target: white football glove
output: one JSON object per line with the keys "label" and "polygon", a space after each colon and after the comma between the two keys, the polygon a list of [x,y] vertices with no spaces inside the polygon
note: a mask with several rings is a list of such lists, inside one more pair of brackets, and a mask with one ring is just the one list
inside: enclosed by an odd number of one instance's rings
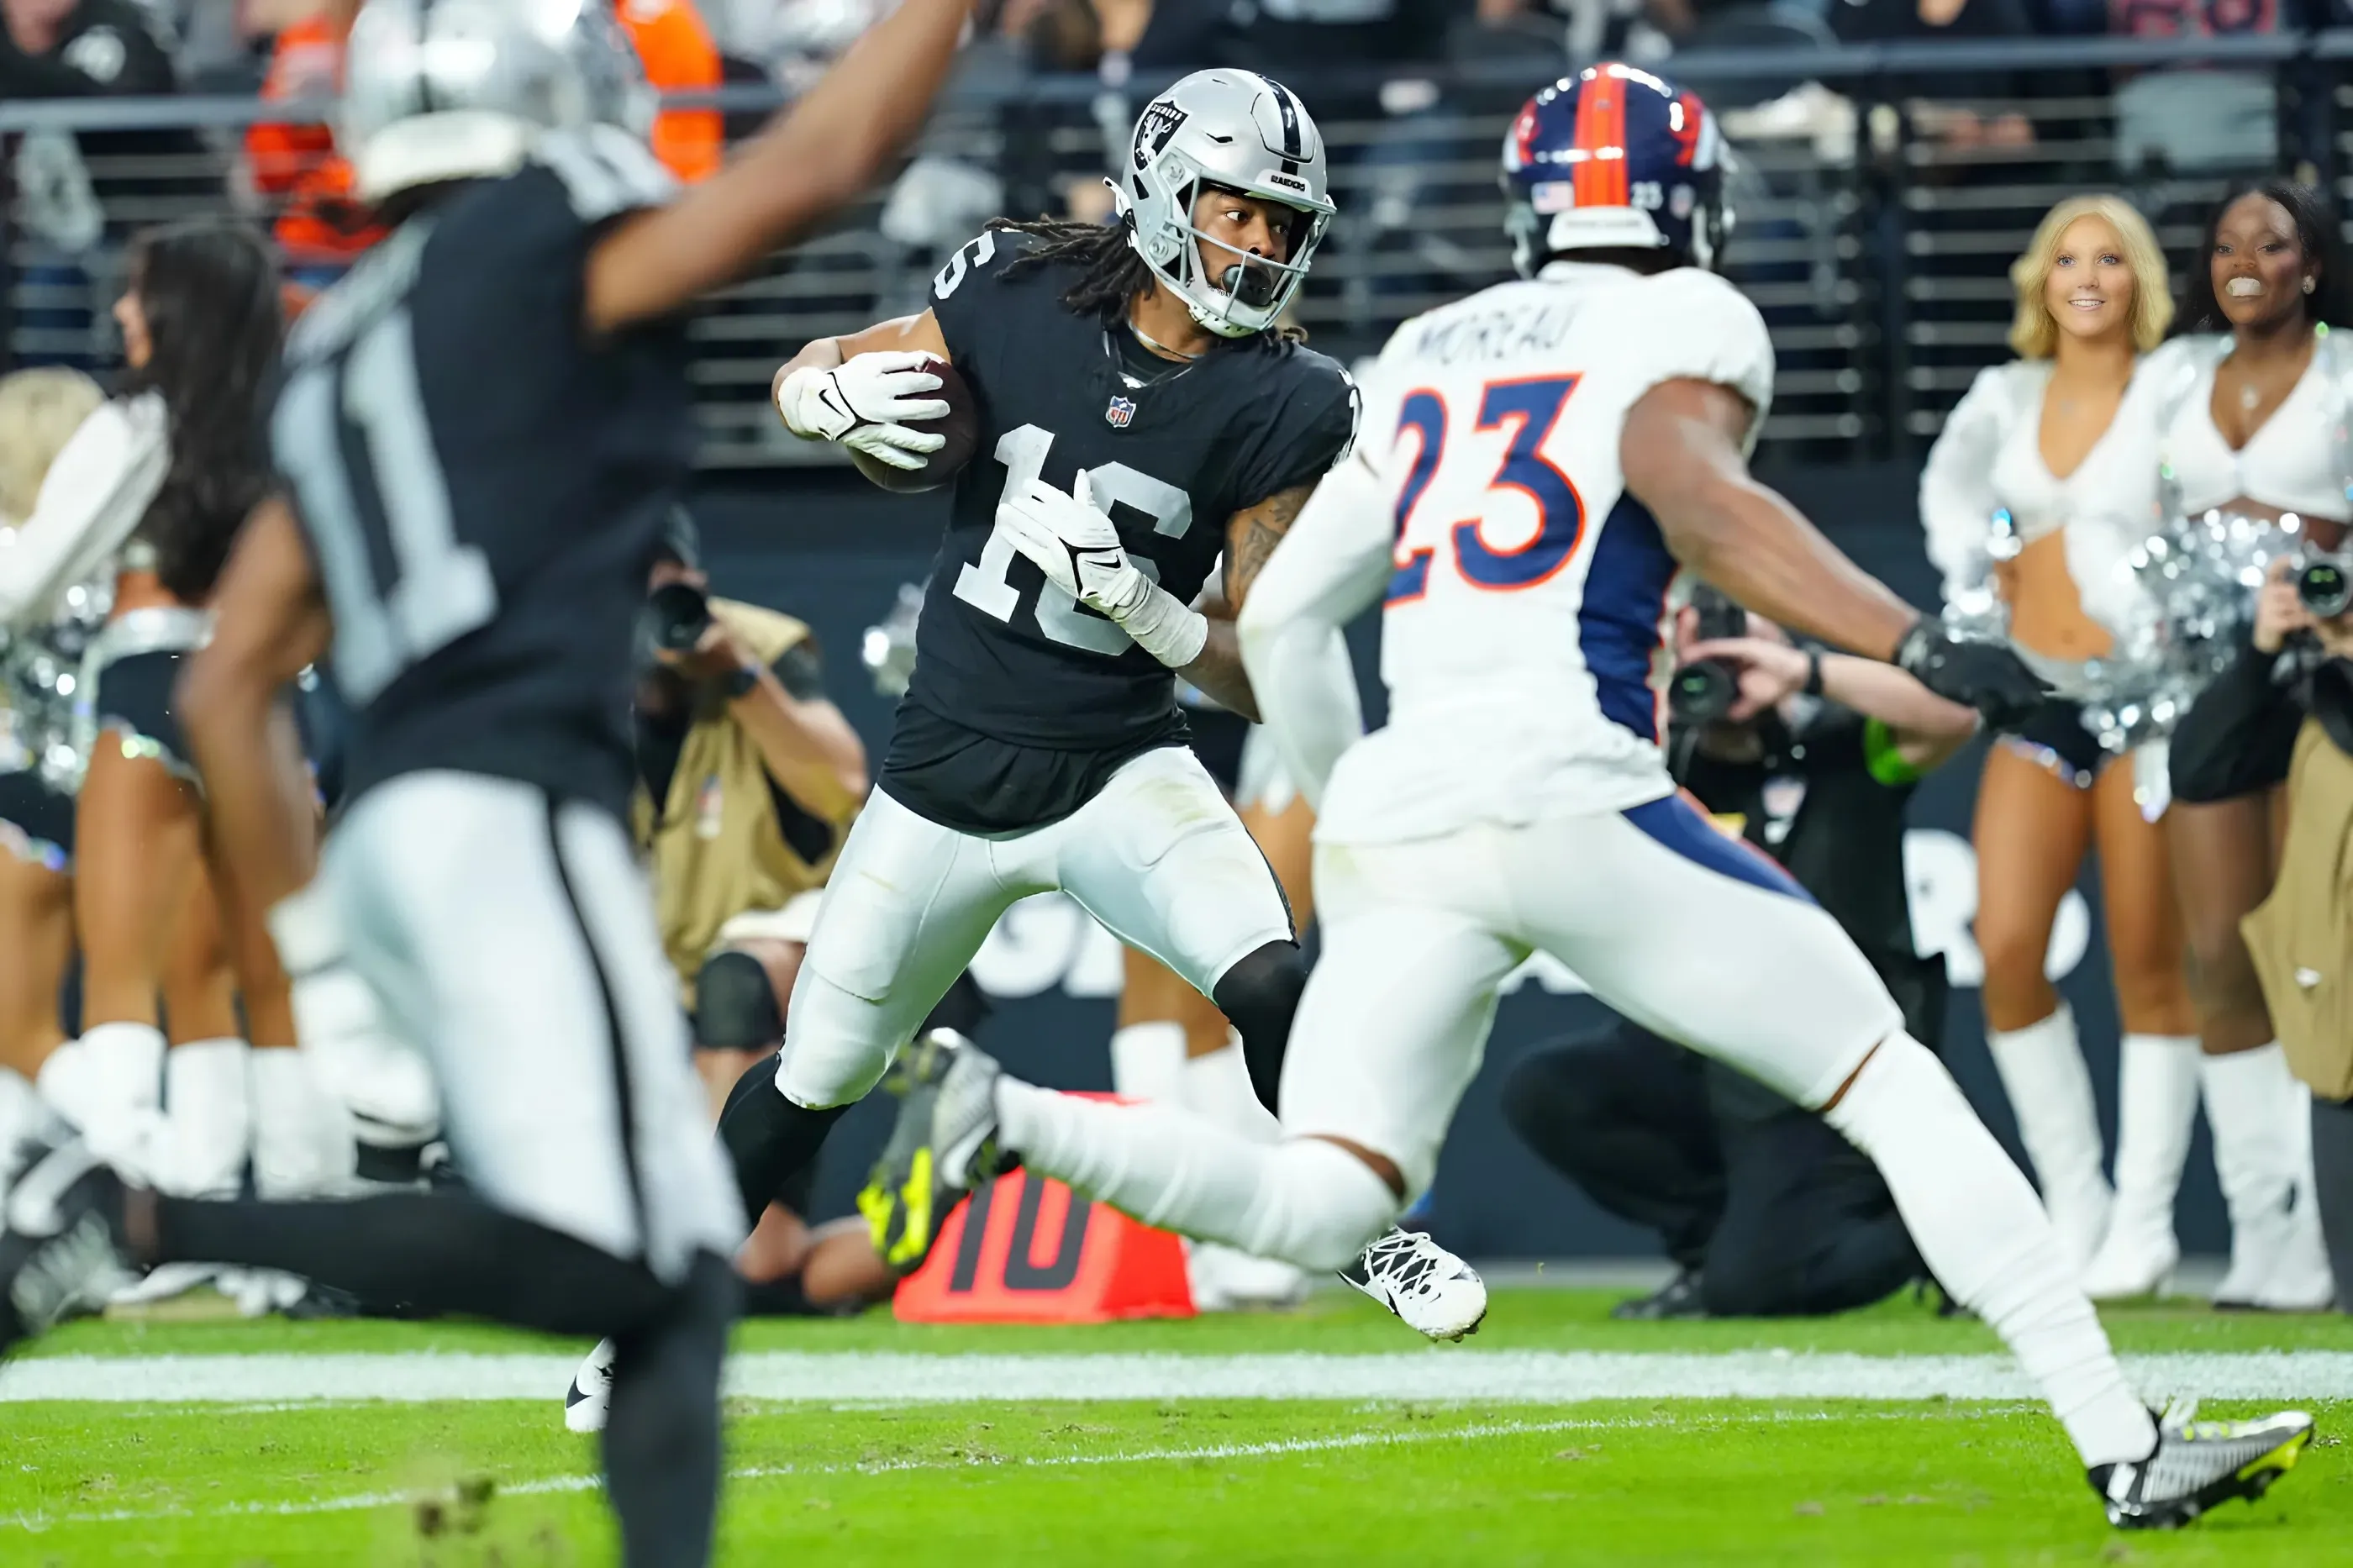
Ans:
{"label": "white football glove", "polygon": [[909,470],[922,468],[923,458],[944,446],[944,435],[909,429],[904,422],[942,418],[951,411],[945,400],[923,395],[938,391],[943,380],[926,368],[937,357],[923,351],[892,351],[858,354],[831,370],[805,366],[790,374],[776,390],[775,401],[787,428],[803,438],[829,440],[864,453],[891,467]]}
{"label": "white football glove", "polygon": [[1035,479],[1008,489],[1000,499],[995,525],[1019,553],[1035,563],[1056,587],[1119,625],[1136,644],[1169,668],[1182,668],[1198,656],[1208,634],[1206,618],[1157,586],[1128,556],[1111,517],[1093,504],[1088,473],[1081,469],[1069,494]]}

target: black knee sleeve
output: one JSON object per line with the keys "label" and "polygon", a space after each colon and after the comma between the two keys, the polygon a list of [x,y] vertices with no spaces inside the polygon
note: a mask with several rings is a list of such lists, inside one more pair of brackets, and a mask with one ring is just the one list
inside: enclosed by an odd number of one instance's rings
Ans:
{"label": "black knee sleeve", "polygon": [[806,1109],[787,1100],[776,1087],[777,1058],[765,1058],[750,1065],[733,1088],[719,1121],[718,1136],[734,1173],[747,1222],[755,1225],[770,1202],[787,1200],[795,1180],[812,1167],[827,1134],[849,1108]]}
{"label": "black knee sleeve", "polygon": [[611,1407],[603,1444],[609,1491],[623,1539],[623,1560],[628,1568],[703,1568],[710,1559],[721,1475],[720,1383],[728,1334],[739,1301],[740,1283],[727,1261],[708,1252],[696,1258],[685,1280],[671,1291],[665,1310],[646,1325],[617,1338]]}
{"label": "black knee sleeve", "polygon": [[1217,983],[1212,1000],[1241,1036],[1244,1057],[1255,1094],[1269,1110],[1279,1115],[1278,1099],[1282,1062],[1292,1025],[1306,979],[1304,956],[1295,942],[1269,942],[1234,963]]}
{"label": "black knee sleeve", "polygon": [[766,968],[750,953],[730,951],[715,954],[704,963],[696,979],[694,1044],[701,1049],[762,1049],[780,1044],[784,1031],[782,1012]]}

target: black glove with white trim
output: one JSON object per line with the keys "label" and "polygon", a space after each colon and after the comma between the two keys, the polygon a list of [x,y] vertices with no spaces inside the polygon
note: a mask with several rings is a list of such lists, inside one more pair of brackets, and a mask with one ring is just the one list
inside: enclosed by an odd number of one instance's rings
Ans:
{"label": "black glove with white trim", "polygon": [[1894,662],[1939,696],[1977,709],[1993,728],[2010,728],[2022,721],[2051,695],[2052,689],[2037,677],[2009,645],[1957,637],[1934,616],[1922,616],[1899,643]]}

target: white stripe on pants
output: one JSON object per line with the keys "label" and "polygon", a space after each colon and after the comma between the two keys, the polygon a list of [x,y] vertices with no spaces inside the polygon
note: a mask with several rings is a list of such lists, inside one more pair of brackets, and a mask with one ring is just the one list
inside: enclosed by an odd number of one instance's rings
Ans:
{"label": "white stripe on pants", "polygon": [[434,771],[401,776],[366,794],[327,840],[320,874],[349,936],[349,963],[375,989],[395,1028],[428,1055],[440,1087],[452,1149],[470,1185],[491,1205],[647,1266],[674,1283],[699,1249],[730,1255],[745,1232],[740,1207],[710,1130],[672,976],[659,942],[649,898],[622,826],[607,812],[512,780]]}

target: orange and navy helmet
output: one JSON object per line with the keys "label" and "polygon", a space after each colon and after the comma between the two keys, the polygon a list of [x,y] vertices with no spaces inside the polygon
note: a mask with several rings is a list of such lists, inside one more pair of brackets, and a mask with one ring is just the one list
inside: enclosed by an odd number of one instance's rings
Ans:
{"label": "orange and navy helmet", "polygon": [[1722,196],[1725,148],[1715,118],[1696,95],[1638,67],[1603,62],[1546,88],[1528,101],[1505,133],[1500,178],[1508,205],[1506,223],[1519,275],[1529,278],[1556,255],[1592,249],[1664,249],[1689,266],[1714,267],[1731,222]]}

